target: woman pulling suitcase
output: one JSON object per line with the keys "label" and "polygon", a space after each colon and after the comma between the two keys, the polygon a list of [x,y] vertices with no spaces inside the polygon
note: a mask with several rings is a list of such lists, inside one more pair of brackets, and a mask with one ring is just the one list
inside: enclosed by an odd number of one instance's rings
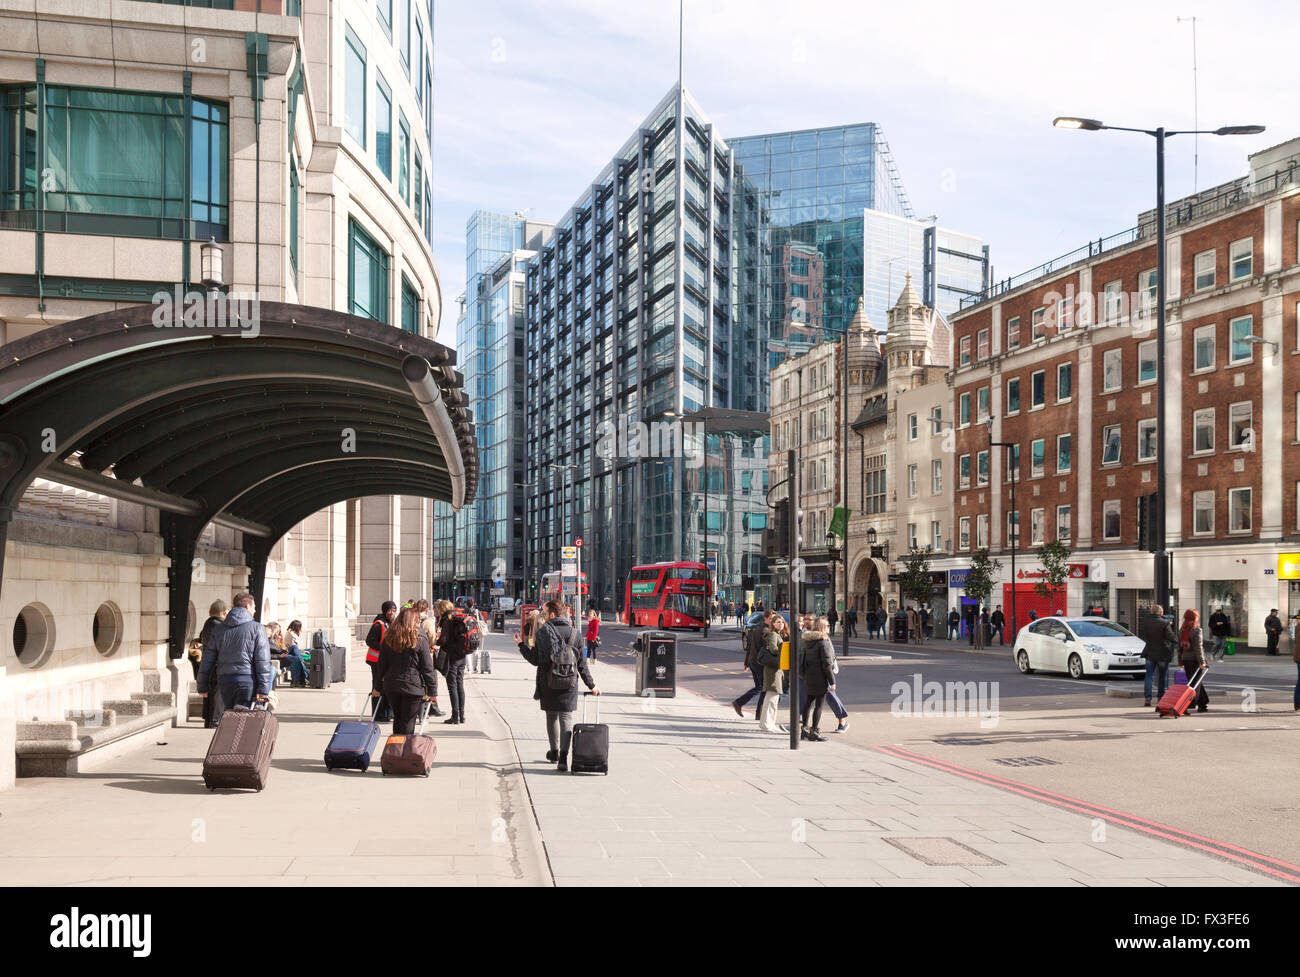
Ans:
{"label": "woman pulling suitcase", "polygon": [[383,693],[393,711],[393,734],[413,734],[424,702],[433,702],[436,686],[434,666],[428,637],[420,627],[419,611],[411,606],[402,610],[386,632],[375,669],[375,680],[371,695],[376,699]]}

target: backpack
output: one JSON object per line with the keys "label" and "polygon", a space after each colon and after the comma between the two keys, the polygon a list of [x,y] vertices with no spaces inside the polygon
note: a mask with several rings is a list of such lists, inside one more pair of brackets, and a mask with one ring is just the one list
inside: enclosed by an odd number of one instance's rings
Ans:
{"label": "backpack", "polygon": [[446,646],[449,656],[456,660],[461,660],[478,650],[482,643],[481,629],[475,616],[458,610],[452,612],[449,616],[449,623],[455,622],[459,624],[459,636],[453,635],[453,642]]}
{"label": "backpack", "polygon": [[562,639],[554,627],[548,623],[546,626],[550,631],[549,668],[547,682],[550,689],[557,691],[565,691],[576,689],[578,681],[577,660],[571,643]]}

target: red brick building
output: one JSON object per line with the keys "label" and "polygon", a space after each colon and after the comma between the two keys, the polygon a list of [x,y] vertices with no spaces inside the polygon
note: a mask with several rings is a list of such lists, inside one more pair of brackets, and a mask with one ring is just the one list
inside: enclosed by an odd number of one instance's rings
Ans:
{"label": "red brick building", "polygon": [[[992,600],[1010,614],[1010,547],[1013,519],[1019,519],[1016,590],[1019,625],[1029,609],[1078,613],[1096,605],[1131,626],[1152,595],[1153,558],[1137,548],[1139,499],[1156,487],[1155,221],[1151,211],[1132,230],[1095,243],[995,288],[952,318],[955,369],[950,374],[957,422],[954,514],[959,558],[985,543],[1004,566]],[[1263,645],[1263,619],[1274,606],[1290,617],[1300,612],[1300,578],[1281,556],[1300,550],[1300,149],[1300,138],[1251,156],[1251,175],[1169,206],[1166,286],[1166,497],[1162,500],[1178,610],[1195,606],[1204,618],[1221,605],[1252,645]],[[1039,544],[1058,537],[1069,543],[1076,569],[1063,606],[1050,608],[1032,592]],[[1014,518],[1010,490],[1011,451],[1018,451]],[[1018,446],[989,451],[990,439]]]}

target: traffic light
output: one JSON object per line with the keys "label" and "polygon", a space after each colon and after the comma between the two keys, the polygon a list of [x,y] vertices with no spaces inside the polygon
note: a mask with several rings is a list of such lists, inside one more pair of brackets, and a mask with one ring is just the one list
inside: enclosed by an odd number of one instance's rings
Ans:
{"label": "traffic light", "polygon": [[742,591],[750,591],[755,589],[756,581],[754,577],[750,576],[742,576]]}
{"label": "traffic light", "polygon": [[1151,493],[1138,498],[1138,550],[1150,552],[1156,552],[1156,535],[1159,498],[1157,493]]}

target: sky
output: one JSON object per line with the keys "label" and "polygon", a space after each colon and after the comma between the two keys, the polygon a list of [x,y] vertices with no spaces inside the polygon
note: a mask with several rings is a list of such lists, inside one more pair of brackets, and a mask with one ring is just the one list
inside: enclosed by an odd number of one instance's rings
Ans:
{"label": "sky", "polygon": [[[940,225],[979,236],[989,245],[996,278],[1009,277],[1136,223],[1137,213],[1155,206],[1154,139],[1137,133],[1063,131],[1050,124],[1059,115],[1084,116],[1120,126],[1214,129],[1222,125],[1263,124],[1267,132],[1247,137],[1179,136],[1167,142],[1166,183],[1169,200],[1245,175],[1248,154],[1300,135],[1300,87],[1294,79],[1294,0],[1121,0],[1067,6],[1034,2],[871,4],[853,0],[685,0],[684,83],[723,138],[863,122],[880,123],[917,216],[937,215]],[[553,221],[561,217],[678,78],[679,0],[441,0],[435,11],[434,249],[444,297],[439,341],[454,346],[457,296],[465,290],[465,222],[476,208]],[[1192,15],[1196,17],[1196,100],[1194,96]]]}

